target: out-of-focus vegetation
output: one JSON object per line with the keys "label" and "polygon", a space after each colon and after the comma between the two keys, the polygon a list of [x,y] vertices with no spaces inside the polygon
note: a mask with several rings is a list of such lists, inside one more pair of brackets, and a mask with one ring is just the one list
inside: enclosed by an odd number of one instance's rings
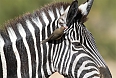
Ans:
{"label": "out-of-focus vegetation", "polygon": [[[94,0],[94,3],[92,8],[88,17],[89,17],[89,19],[85,24],[87,28],[88,28],[90,32],[91,31],[94,37],[97,44],[98,49],[103,57],[107,59],[107,58],[110,59],[116,59],[116,21],[115,23],[116,19],[116,8],[115,10],[116,4],[116,0]],[[0,0],[0,25],[2,26],[5,22],[6,21],[10,19],[14,19],[13,18],[23,14],[27,12],[32,12],[38,8],[40,8],[44,5],[50,3],[62,1],[66,2],[70,2],[74,0]],[[79,2],[79,4],[85,1],[86,0],[78,0]]]}

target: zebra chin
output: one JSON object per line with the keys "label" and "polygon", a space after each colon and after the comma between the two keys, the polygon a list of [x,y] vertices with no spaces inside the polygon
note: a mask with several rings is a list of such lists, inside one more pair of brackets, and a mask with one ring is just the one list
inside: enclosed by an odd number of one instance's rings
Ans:
{"label": "zebra chin", "polygon": [[[94,0],[88,0],[82,4],[78,6],[78,2],[79,1],[75,0],[71,3],[66,3],[62,2],[54,3],[48,5],[39,10],[37,10],[32,13],[27,13],[22,16],[10,21],[9,22],[5,24],[5,30],[0,31],[0,78],[47,78],[55,72],[58,72],[63,75],[67,78],[112,78],[111,74],[105,62],[97,49],[95,42],[95,40],[84,24],[84,23],[87,19],[87,15],[88,15],[92,6]],[[56,40],[52,40],[44,43],[45,44],[41,44],[41,40],[42,41],[48,38],[57,28],[58,28],[62,26],[68,26],[68,28],[64,31],[63,36],[59,38],[61,39]]]}

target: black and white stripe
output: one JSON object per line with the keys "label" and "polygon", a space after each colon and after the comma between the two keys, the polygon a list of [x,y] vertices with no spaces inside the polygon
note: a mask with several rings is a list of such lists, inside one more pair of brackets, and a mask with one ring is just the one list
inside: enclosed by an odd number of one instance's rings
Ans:
{"label": "black and white stripe", "polygon": [[[103,67],[110,73],[106,65],[98,51],[96,47],[94,39],[91,34],[86,28],[83,24],[82,19],[77,17],[73,18],[75,20],[76,18],[76,21],[72,21],[71,25],[60,40],[56,40],[42,44],[40,42],[45,39],[48,38],[53,31],[61,26],[60,24],[66,25],[67,24],[67,20],[66,20],[70,12],[69,12],[74,3],[78,3],[75,1],[71,4],[72,6],[70,7],[70,4],[66,3],[57,3],[49,5],[45,7],[40,10],[38,10],[31,14],[30,13],[26,14],[21,17],[15,19],[7,24],[6,25],[6,30],[0,32],[0,75],[1,73],[0,78],[48,78],[52,73],[57,72],[58,72],[68,78],[100,78],[101,71],[100,73],[99,68],[99,67]],[[78,13],[83,12],[82,13],[83,17],[87,15],[90,10],[93,0],[86,0],[88,1],[84,4],[80,5],[79,9],[80,9]],[[78,16],[78,14],[77,15],[74,16]]]}

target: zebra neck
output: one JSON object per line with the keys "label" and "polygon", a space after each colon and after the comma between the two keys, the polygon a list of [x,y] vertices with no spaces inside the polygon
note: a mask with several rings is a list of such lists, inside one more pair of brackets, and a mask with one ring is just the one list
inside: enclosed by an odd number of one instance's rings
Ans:
{"label": "zebra neck", "polygon": [[[10,75],[15,74],[12,76],[16,76],[19,78],[23,77],[24,78],[38,78],[39,75],[39,78],[43,77],[43,78],[47,77],[46,78],[54,72],[55,72],[52,59],[52,55],[51,50],[52,50],[53,53],[55,51],[51,49],[47,47],[53,45],[48,43],[44,44],[41,44],[40,41],[41,41],[49,37],[49,36],[55,29],[57,25],[57,21],[59,18],[61,14],[62,14],[69,4],[65,3],[58,3],[50,5],[49,5],[45,7],[40,10],[38,10],[33,13],[32,14],[28,13],[22,16],[10,21],[5,25],[6,27],[5,32],[0,32],[0,40],[1,44],[0,49],[0,55],[2,55],[1,59],[2,61],[3,78],[10,77]],[[11,65],[9,64],[12,64],[12,67],[7,67]],[[15,63],[11,63],[14,61],[15,61]],[[11,74],[10,72],[15,72]],[[15,70],[10,70],[13,69]],[[16,77],[11,77],[14,78]],[[13,56],[10,56],[11,55]]]}

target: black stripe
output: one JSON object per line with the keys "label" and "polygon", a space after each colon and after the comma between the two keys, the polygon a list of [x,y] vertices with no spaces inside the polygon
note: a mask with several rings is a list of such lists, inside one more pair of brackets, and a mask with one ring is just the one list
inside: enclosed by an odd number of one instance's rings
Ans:
{"label": "black stripe", "polygon": [[63,58],[60,59],[64,61],[63,64],[63,66],[62,70],[63,68],[62,72],[65,72],[66,71],[66,67],[69,61],[68,61],[65,60],[68,59],[69,60],[70,57],[67,58],[67,57],[69,53],[70,56],[70,50],[69,52],[70,48],[70,44],[68,47],[67,44],[69,43],[64,42],[64,48],[62,54],[62,58],[63,57],[67,46],[68,48],[67,52],[66,50],[66,55],[64,56],[66,56],[63,60]]}
{"label": "black stripe", "polygon": [[[80,68],[84,61],[89,61],[87,60],[94,61],[92,59],[86,56],[85,57],[81,57],[77,63],[75,69],[74,73],[75,71],[75,78],[77,76],[77,72],[79,68]],[[87,72],[86,71],[86,73],[87,73]],[[82,78],[82,77],[81,76],[81,78]]]}
{"label": "black stripe", "polygon": [[35,30],[36,43],[36,45],[38,52],[39,65],[38,68],[39,66],[38,71],[38,77],[41,78],[42,78],[41,67],[42,61],[41,57],[42,58],[40,45],[40,31],[38,27],[36,26],[37,25],[32,22],[33,26]]}
{"label": "black stripe", "polygon": [[50,70],[52,71],[51,64],[52,66],[52,60],[51,56],[52,58],[51,54],[52,44],[50,42],[49,44],[48,47],[49,45],[48,54],[48,58]]}
{"label": "black stripe", "polygon": [[41,16],[39,16],[40,21],[42,24],[42,29],[45,29],[46,24],[42,17],[42,14],[41,12],[40,14]]}
{"label": "black stripe", "polygon": [[58,17],[58,16],[56,12],[56,8],[54,8],[53,11],[55,17],[55,21]]}
{"label": "black stripe", "polygon": [[85,67],[92,66],[96,67],[97,68],[98,68],[96,64],[94,63],[89,63],[85,65]]}
{"label": "black stripe", "polygon": [[[52,59],[54,63],[54,58],[53,57],[55,54],[56,44],[54,44],[53,49],[53,54]],[[55,65],[54,64],[54,66],[55,66]]]}
{"label": "black stripe", "polygon": [[92,78],[97,76],[97,77],[101,76],[98,74],[94,74],[89,77],[87,78]]}
{"label": "black stripe", "polygon": [[73,55],[71,59],[70,65],[68,70],[68,74],[69,72],[72,77],[72,66],[75,59],[80,53],[81,52],[77,52],[74,54]]}
{"label": "black stripe", "polygon": [[75,41],[76,39],[75,33],[76,34],[77,34],[76,29],[77,29],[76,24],[77,23],[73,23],[73,28],[74,26],[73,31],[73,37]]}
{"label": "black stripe", "polygon": [[97,50],[94,44],[90,38],[92,37],[88,38],[89,35],[87,33],[87,36],[86,36],[89,43],[90,46],[91,44],[91,49],[95,52],[93,53],[94,55],[95,56],[102,61],[98,63],[102,63],[101,62],[105,65],[105,64],[101,57],[96,53],[97,51],[95,50]]}
{"label": "black stripe", "polygon": [[[36,67],[37,65],[36,65],[36,54],[35,54],[36,52],[35,52],[34,41],[32,36],[32,34],[29,36],[26,37],[27,42],[29,46],[30,52],[31,53],[31,63],[32,63],[32,78],[36,77]],[[34,26],[37,26],[33,23],[31,18],[29,18],[29,20],[32,25],[34,27]],[[34,29],[35,30],[35,29]],[[30,33],[31,33],[31,32]]]}
{"label": "black stripe", "polygon": [[21,74],[22,78],[29,78],[29,73],[28,60],[27,52],[23,42],[22,37],[21,39],[16,41],[16,46],[20,56],[21,62]]}
{"label": "black stripe", "polygon": [[77,40],[79,40],[80,34],[79,36],[80,32],[79,34],[80,26],[75,25],[77,26],[75,28],[77,29],[75,30],[77,33]]}
{"label": "black stripe", "polygon": [[21,35],[19,34],[19,30],[17,28],[13,27],[13,29],[17,37],[16,43],[16,47],[18,51],[20,57],[21,63],[21,77],[24,78],[29,77],[29,70],[28,67],[29,69],[28,64],[28,58],[25,46],[24,45]]}
{"label": "black stripe", "polygon": [[[58,59],[60,59],[59,63],[58,63],[58,68],[60,68],[61,66],[62,61],[65,61],[65,59],[63,59],[64,53],[66,51],[64,49],[66,49],[66,47],[64,45],[66,44],[63,45],[63,43],[61,44],[61,46],[60,46],[60,50],[59,50],[59,57],[60,55],[62,56],[60,58],[58,57]],[[61,50],[63,48],[63,51],[61,52]],[[63,65],[65,65],[63,64]],[[63,39],[63,38],[62,38]],[[63,47],[64,46],[64,47]],[[63,59],[63,60],[62,59]]]}
{"label": "black stripe", "polygon": [[49,25],[52,21],[51,17],[48,12],[49,11],[44,10],[46,11],[44,11],[47,18],[49,22]]}
{"label": "black stripe", "polygon": [[[56,61],[56,64],[55,67],[57,64],[61,64],[61,62],[58,62],[61,51],[61,48],[62,44],[58,44],[56,55],[55,57],[57,57],[55,61]],[[57,41],[60,42],[60,40]],[[58,52],[58,50],[59,50],[59,51]]]}
{"label": "black stripe", "polygon": [[[85,37],[84,39],[84,46],[89,50],[88,55],[89,53],[89,57],[90,55],[95,61],[96,62],[98,63],[96,57],[97,53],[96,56],[94,52],[93,54],[93,51],[87,46],[89,45],[91,48],[91,44],[89,43],[88,42],[88,41]],[[87,45],[86,46],[87,43],[89,44]],[[91,51],[91,55],[90,53]],[[94,58],[94,56],[95,56],[95,57]],[[86,42],[86,41],[87,41],[87,42]]]}
{"label": "black stripe", "polygon": [[[89,56],[91,56],[97,63],[97,59],[95,59],[96,56],[97,54],[92,52],[95,50],[92,51],[91,49],[93,48],[90,49],[88,46],[89,45],[91,47],[92,47],[88,40],[88,38],[87,40],[85,36],[84,39],[84,46],[89,50],[88,54],[89,52]],[[93,57],[94,55],[95,57]],[[87,42],[86,43],[86,41],[87,41]],[[88,42],[88,45],[87,44]],[[90,55],[90,53],[91,53],[91,54]],[[96,54],[96,55],[95,55],[95,54]]]}
{"label": "black stripe", "polygon": [[32,69],[32,78],[34,78],[36,75],[36,56],[35,52],[34,43],[32,36],[27,36],[26,38],[30,51],[31,57]]}
{"label": "black stripe", "polygon": [[59,9],[61,9],[61,6],[58,10],[60,17],[61,15],[61,13]]}
{"label": "black stripe", "polygon": [[[43,58],[43,70],[46,77],[48,76],[47,69],[46,70],[47,66],[46,63],[47,65],[47,48],[46,44],[42,44],[43,46],[43,56],[42,54]],[[44,40],[46,35],[48,35],[44,32],[46,32],[45,29],[46,28],[42,29],[42,40]]]}
{"label": "black stripe", "polygon": [[[32,70],[32,77],[35,77],[36,73],[36,58],[35,51],[34,44],[31,32],[29,30],[25,22],[21,22],[25,31],[26,35],[26,40],[29,47],[30,52],[32,59],[31,57]],[[27,19],[29,18],[24,17]],[[28,56],[28,58],[29,58],[29,57]]]}
{"label": "black stripe", "polygon": [[17,78],[17,61],[12,47],[12,44],[9,37],[2,33],[3,34],[1,34],[4,40],[5,44],[3,48],[6,60],[7,68],[7,78]]}
{"label": "black stripe", "polygon": [[80,38],[80,42],[82,45],[82,39],[83,41],[82,35],[83,31],[82,33],[82,27],[80,27],[80,34],[79,32]]}
{"label": "black stripe", "polygon": [[[86,73],[89,73],[93,71],[97,71],[97,70],[92,68],[92,69],[87,70],[83,70],[81,73],[79,78],[83,78]],[[93,75],[92,74],[92,76],[93,76]],[[90,78],[91,78],[91,77],[90,76]]]}
{"label": "black stripe", "polygon": [[[49,43],[48,46],[49,46],[48,51],[48,58],[50,70],[52,71],[52,70],[51,66],[52,62],[51,56],[52,57],[51,55],[52,43]],[[48,33],[47,31],[47,35],[50,36],[51,34],[50,24],[50,22],[48,26],[47,25],[47,30],[50,30]]]}
{"label": "black stripe", "polygon": [[[54,52],[57,47],[56,46],[56,41],[54,41],[53,52],[53,57],[55,54],[55,52]],[[52,30],[54,31],[56,29],[55,26],[55,21],[57,20],[54,20],[52,24]],[[53,63],[55,59],[52,57],[53,61]],[[54,66],[55,66],[55,65],[54,64]]]}
{"label": "black stripe", "polygon": [[[34,54],[34,53],[37,53],[35,52],[34,43],[33,42],[31,43],[29,42],[31,44],[33,43],[32,47],[30,48],[30,52],[31,50],[34,51],[33,54],[31,54],[32,55],[32,59],[34,60],[32,61],[32,78],[36,77],[36,71],[37,69],[36,69],[37,64],[36,64],[36,54]],[[31,18],[29,19],[31,23],[34,28],[35,31],[35,37],[37,39],[37,36],[39,36],[38,32],[39,33],[39,29],[37,26],[32,20]],[[36,44],[37,44],[37,40],[36,40]],[[33,47],[33,49],[31,49]],[[38,61],[39,59],[37,59]],[[40,39],[39,40],[40,41]],[[38,44],[40,44],[38,43]],[[34,56],[33,55],[34,54]],[[34,58],[34,59],[33,58]]]}
{"label": "black stripe", "polygon": [[[56,46],[54,51],[56,54],[55,55],[55,59],[52,61],[54,62],[59,58],[56,58],[58,54],[58,50],[59,44],[54,44],[58,46],[57,47]],[[56,49],[56,53],[55,51]],[[56,66],[55,64],[54,66]],[[56,63],[57,65],[57,62]]]}
{"label": "black stripe", "polygon": [[[54,44],[53,49],[53,54],[51,58],[52,58],[53,63],[54,62],[54,58],[53,57],[55,54],[55,52],[54,52],[56,48],[56,44],[55,43],[57,42],[53,41]],[[57,20],[53,20],[55,21],[52,20],[53,22],[52,24],[52,28],[53,32],[55,29],[55,22]],[[53,66],[55,66],[54,63],[53,64]],[[51,33],[52,33],[52,32],[51,31]]]}
{"label": "black stripe", "polygon": [[[34,28],[35,30],[35,37],[36,37],[36,47],[37,47],[37,51],[38,51],[38,59],[39,61],[38,62],[40,63],[38,64],[38,78],[42,78],[41,67],[42,66],[42,57],[43,56],[41,52],[40,44],[42,44],[40,43],[40,31],[37,25],[32,21],[32,19],[30,18],[30,21]],[[34,17],[33,18],[36,18],[37,16],[35,16],[33,15]],[[32,76],[34,76],[33,74]],[[37,57],[35,56],[35,57]],[[36,58],[35,58],[36,59]],[[37,70],[37,69],[36,69]],[[35,73],[36,74],[36,73]]]}
{"label": "black stripe", "polygon": [[[84,37],[84,41],[85,40],[84,44],[89,51],[93,53],[92,54],[97,58],[101,59],[102,63],[104,64],[104,63],[100,57],[96,52],[95,50],[97,50],[96,47],[95,42],[91,34],[90,36],[89,33],[90,35],[89,31],[88,31],[84,28],[83,27],[83,31],[84,35],[83,33]],[[86,45],[86,43],[87,45],[86,40],[88,43],[91,48],[91,49]],[[92,50],[93,50],[94,51],[92,51]],[[93,56],[93,58],[94,58],[94,57]],[[96,61],[97,61],[97,60],[96,59]]]}
{"label": "black stripe", "polygon": [[38,68],[38,78],[42,78],[41,68],[42,62],[42,57],[40,45],[40,32],[39,28],[35,26],[35,30],[36,42],[38,44],[36,44],[38,52],[39,65]]}
{"label": "black stripe", "polygon": [[52,24],[52,30],[54,31],[56,29],[55,25],[55,21],[57,20],[54,20]]}

